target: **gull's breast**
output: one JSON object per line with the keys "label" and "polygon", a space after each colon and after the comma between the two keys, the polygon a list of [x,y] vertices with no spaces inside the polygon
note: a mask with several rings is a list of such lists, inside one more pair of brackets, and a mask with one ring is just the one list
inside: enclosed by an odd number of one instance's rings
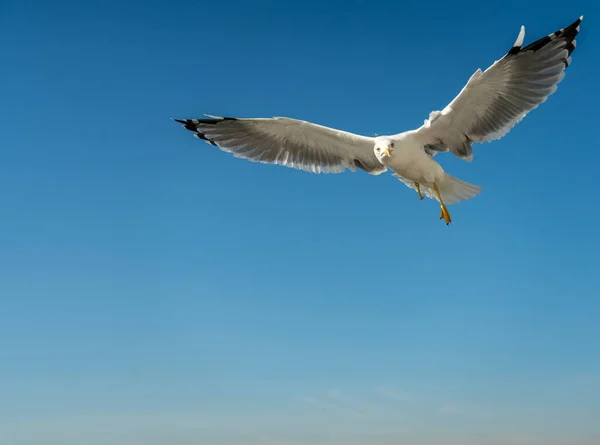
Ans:
{"label": "gull's breast", "polygon": [[423,184],[432,184],[442,179],[444,173],[442,167],[428,155],[420,144],[410,143],[405,142],[397,145],[388,163],[388,167],[401,176],[416,182]]}

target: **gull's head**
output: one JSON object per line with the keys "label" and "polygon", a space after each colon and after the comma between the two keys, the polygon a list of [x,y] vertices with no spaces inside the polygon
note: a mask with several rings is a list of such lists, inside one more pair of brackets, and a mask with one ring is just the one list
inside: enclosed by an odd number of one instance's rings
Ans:
{"label": "gull's head", "polygon": [[382,139],[377,140],[374,147],[374,153],[378,160],[381,162],[390,158],[394,149],[394,145],[395,145],[393,141],[389,139]]}

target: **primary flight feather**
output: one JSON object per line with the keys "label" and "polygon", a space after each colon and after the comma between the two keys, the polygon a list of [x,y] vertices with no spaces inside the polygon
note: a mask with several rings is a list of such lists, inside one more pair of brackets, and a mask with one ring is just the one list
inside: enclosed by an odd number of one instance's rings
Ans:
{"label": "primary flight feather", "polygon": [[570,25],[523,47],[525,32],[523,25],[514,44],[506,54],[484,71],[478,69],[456,97],[442,111],[433,111],[419,128],[388,136],[368,137],[300,120],[285,117],[263,118],[240,118],[207,116],[208,119],[175,119],[199,138],[237,157],[257,162],[270,163],[317,173],[340,173],[349,170],[361,169],[372,175],[379,175],[389,168],[398,179],[417,192],[421,200],[425,196],[440,202],[441,218],[449,225],[451,218],[446,206],[476,196],[482,189],[447,174],[433,158],[439,152],[450,152],[467,161],[473,160],[472,144],[494,141],[504,136],[515,125],[556,91],[558,83],[563,79],[576,44],[575,38],[579,32],[583,15]]}

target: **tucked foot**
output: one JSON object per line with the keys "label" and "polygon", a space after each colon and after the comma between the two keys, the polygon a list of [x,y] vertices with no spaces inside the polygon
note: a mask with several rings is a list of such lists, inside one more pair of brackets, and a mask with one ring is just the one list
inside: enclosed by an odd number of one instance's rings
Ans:
{"label": "tucked foot", "polygon": [[414,182],[415,185],[417,189],[420,201],[421,200],[425,199],[424,198],[421,192],[420,188],[420,184],[416,182]]}

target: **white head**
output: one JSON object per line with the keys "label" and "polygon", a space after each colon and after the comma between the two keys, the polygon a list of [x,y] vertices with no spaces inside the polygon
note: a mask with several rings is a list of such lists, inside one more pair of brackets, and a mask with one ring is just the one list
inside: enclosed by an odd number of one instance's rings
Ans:
{"label": "white head", "polygon": [[390,158],[392,153],[394,150],[394,141],[390,139],[384,138],[377,138],[374,147],[374,153],[377,158],[380,162],[384,163],[384,161]]}

